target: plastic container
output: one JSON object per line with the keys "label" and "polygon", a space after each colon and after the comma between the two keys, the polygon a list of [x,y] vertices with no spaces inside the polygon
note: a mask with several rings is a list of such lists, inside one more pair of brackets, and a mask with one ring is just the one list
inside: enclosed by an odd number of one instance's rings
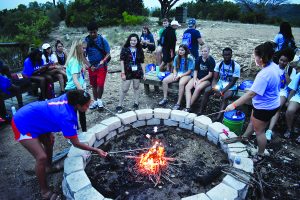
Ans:
{"label": "plastic container", "polygon": [[241,135],[243,126],[245,119],[245,114],[243,112],[236,110],[231,110],[233,111],[226,112],[224,113],[223,124],[229,128],[230,130],[231,131],[237,134],[237,135]]}
{"label": "plastic container", "polygon": [[12,106],[11,109],[12,115],[15,115],[16,111],[16,110],[15,106]]}
{"label": "plastic container", "polygon": [[249,90],[253,84],[253,81],[251,80],[247,80],[243,81],[241,84],[240,82],[239,89],[242,90]]}

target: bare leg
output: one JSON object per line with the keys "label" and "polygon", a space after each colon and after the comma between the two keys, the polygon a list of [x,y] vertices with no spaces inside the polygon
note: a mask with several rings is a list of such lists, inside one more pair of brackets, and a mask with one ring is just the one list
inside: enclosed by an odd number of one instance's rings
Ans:
{"label": "bare leg", "polygon": [[182,98],[184,94],[184,90],[186,85],[189,81],[191,78],[190,76],[183,76],[185,77],[181,77],[179,81],[179,86],[178,97],[177,104],[179,104],[180,105]]}
{"label": "bare leg", "polygon": [[278,111],[276,113],[271,119],[269,126],[269,130],[273,130],[273,129],[279,118],[280,113],[281,109],[281,108],[285,103],[286,102],[286,98],[283,96],[281,96],[280,99],[280,109],[278,109]]}
{"label": "bare leg", "polygon": [[209,88],[208,86],[205,90],[205,94],[204,92],[203,98],[200,105],[200,113],[202,113],[204,108],[206,108],[207,103],[210,95],[213,93],[212,88],[210,85]]}
{"label": "bare leg", "polygon": [[194,79],[191,79],[188,83],[185,88],[186,104],[186,108],[190,108],[191,104],[191,101],[192,95],[191,91],[194,87]]}
{"label": "bare leg", "polygon": [[291,131],[292,129],[293,122],[295,117],[295,115],[298,109],[300,108],[300,104],[294,101],[290,101],[288,107],[286,111],[286,120],[288,131]]}
{"label": "bare leg", "polygon": [[157,46],[156,51],[156,65],[159,65],[157,66],[161,65],[162,61],[162,47],[161,46]]}
{"label": "bare leg", "polygon": [[138,79],[133,79],[133,84],[134,98],[134,103],[139,104],[139,99],[140,91],[139,93],[140,80]]}
{"label": "bare leg", "polygon": [[253,124],[254,130],[256,134],[256,137],[258,145],[258,155],[264,155],[265,147],[266,149],[267,140],[265,134],[265,128],[267,127],[268,123],[257,119],[252,115],[251,118]]}
{"label": "bare leg", "polygon": [[176,81],[173,80],[174,76],[172,72],[170,75],[166,77],[163,81],[163,93],[164,99],[167,99],[168,89],[168,84]]}
{"label": "bare leg", "polygon": [[[254,129],[251,119],[250,120],[250,121],[244,134],[243,133],[243,137],[249,138],[247,137],[249,137],[254,133]],[[253,111],[252,110],[251,117],[253,115]]]}
{"label": "bare leg", "polygon": [[[224,95],[222,99],[221,105],[220,107],[220,111],[224,110],[226,108],[227,104],[227,100],[232,97],[233,91],[229,90],[227,90]],[[218,120],[220,120],[223,114],[224,113],[219,113],[217,117]]]}
{"label": "bare leg", "polygon": [[194,103],[197,99],[201,93],[201,91],[210,85],[210,81],[204,81],[197,85],[191,99],[191,105],[195,104]]}

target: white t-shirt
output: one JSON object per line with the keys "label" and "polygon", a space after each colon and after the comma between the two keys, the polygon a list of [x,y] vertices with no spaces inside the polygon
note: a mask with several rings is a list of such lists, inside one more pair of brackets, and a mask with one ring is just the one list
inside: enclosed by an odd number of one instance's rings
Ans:
{"label": "white t-shirt", "polygon": [[46,62],[46,58],[44,54],[43,53],[42,58],[43,60],[45,65],[50,63],[54,64],[59,62],[58,61],[57,57],[53,52],[49,57],[49,62]]}

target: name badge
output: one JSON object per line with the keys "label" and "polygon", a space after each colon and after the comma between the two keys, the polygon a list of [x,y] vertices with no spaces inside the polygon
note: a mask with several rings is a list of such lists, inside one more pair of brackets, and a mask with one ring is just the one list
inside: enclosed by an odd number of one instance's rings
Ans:
{"label": "name badge", "polygon": [[23,77],[21,73],[17,73],[17,75],[18,79],[22,79]]}
{"label": "name badge", "polygon": [[133,65],[131,66],[132,70],[133,71],[137,71],[137,67],[138,69],[137,65]]}

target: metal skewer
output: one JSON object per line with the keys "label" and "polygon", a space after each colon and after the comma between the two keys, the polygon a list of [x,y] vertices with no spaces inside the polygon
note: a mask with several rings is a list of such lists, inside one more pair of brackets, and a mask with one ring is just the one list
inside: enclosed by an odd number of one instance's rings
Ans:
{"label": "metal skewer", "polygon": [[216,115],[214,114],[216,114],[225,112],[225,110],[222,110],[222,111],[211,113],[204,116]]}
{"label": "metal skewer", "polygon": [[[140,148],[142,149],[138,149],[126,150],[111,152],[106,152],[109,154],[113,154],[124,153],[138,151],[147,150],[151,148]],[[99,155],[94,153],[92,154],[90,155]]]}

